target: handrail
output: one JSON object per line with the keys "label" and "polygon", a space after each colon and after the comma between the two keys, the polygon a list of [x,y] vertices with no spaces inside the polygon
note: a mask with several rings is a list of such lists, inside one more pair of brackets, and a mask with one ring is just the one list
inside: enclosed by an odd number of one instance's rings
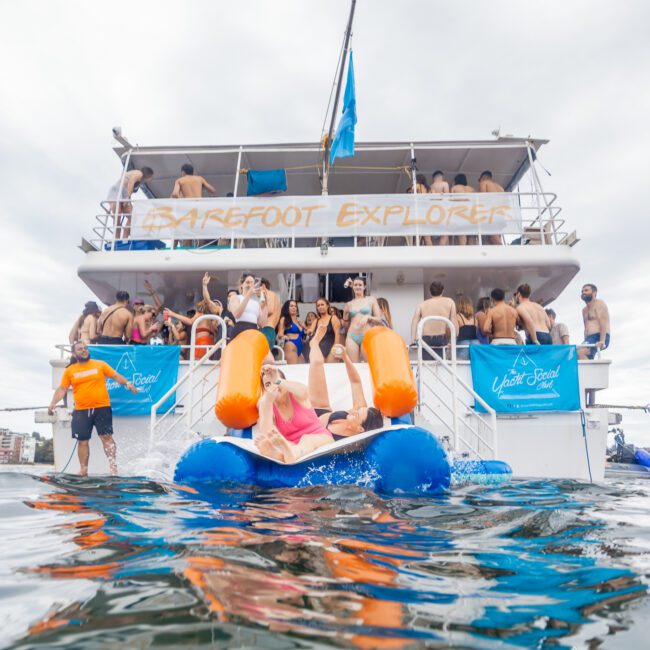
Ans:
{"label": "handrail", "polygon": [[[452,375],[452,396],[453,404],[452,408],[454,443],[454,449],[458,448],[458,440],[457,385],[459,384],[477,400],[490,416],[494,440],[491,446],[495,458],[498,452],[498,443],[496,411],[458,375],[457,369],[456,346],[456,331],[455,326],[450,319],[440,316],[427,316],[418,323],[416,332],[418,363],[418,394],[421,398],[422,356],[423,346],[433,358],[438,361],[445,370]],[[424,324],[431,321],[444,322],[450,331],[451,355],[451,365],[422,340]]]}
{"label": "handrail", "polygon": [[[170,413],[171,409],[162,415],[157,422],[157,409],[181,386],[192,377],[197,369],[203,365],[207,365],[212,354],[226,345],[226,327],[225,323],[221,317],[211,314],[204,314],[195,320],[192,326],[190,352],[190,367],[183,377],[178,380],[156,403],[152,405],[150,413],[150,424],[149,451],[152,451],[156,426],[160,424]],[[206,353],[200,360],[196,361],[196,347],[206,347],[195,345],[197,324],[209,320],[217,321],[221,327],[222,337],[207,349]],[[193,399],[193,385],[190,381],[188,393],[188,409],[183,415],[186,419],[188,423],[192,423],[192,419],[194,406]],[[215,365],[219,365],[218,361]]]}

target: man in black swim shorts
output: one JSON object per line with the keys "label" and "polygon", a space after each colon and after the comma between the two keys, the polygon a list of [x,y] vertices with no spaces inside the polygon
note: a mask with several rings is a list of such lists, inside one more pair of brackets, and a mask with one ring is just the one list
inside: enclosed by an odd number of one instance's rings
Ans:
{"label": "man in black swim shorts", "polygon": [[135,394],[137,390],[133,384],[104,362],[90,359],[88,348],[84,343],[78,342],[73,345],[74,361],[64,371],[60,385],[56,390],[48,409],[48,414],[53,415],[56,405],[66,394],[68,388],[72,386],[75,408],[72,415],[72,437],[77,440],[81,476],[88,476],[89,442],[93,427],[99,435],[108,460],[111,475],[117,475],[116,448],[113,438],[112,414],[108,392],[106,386],[106,377],[110,378],[122,385]]}

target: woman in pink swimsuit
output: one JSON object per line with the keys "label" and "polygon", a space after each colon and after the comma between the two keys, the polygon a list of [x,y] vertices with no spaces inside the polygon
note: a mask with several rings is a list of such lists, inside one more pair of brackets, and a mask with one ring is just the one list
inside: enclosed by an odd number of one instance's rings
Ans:
{"label": "woman in pink swimsuit", "polygon": [[309,400],[307,386],[298,382],[288,381],[274,365],[263,365],[261,375],[263,391],[258,404],[260,433],[255,436],[255,443],[261,453],[273,459],[288,463],[296,462],[300,458],[318,448],[333,442],[333,437],[318,418]]}

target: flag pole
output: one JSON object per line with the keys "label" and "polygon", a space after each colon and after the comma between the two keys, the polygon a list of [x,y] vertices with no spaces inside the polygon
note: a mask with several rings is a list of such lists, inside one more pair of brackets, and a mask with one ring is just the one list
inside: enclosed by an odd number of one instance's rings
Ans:
{"label": "flag pole", "polygon": [[344,50],[335,96],[329,129],[324,147],[323,168],[322,195],[328,195],[328,180],[330,165],[329,156],[338,108],[345,69],[349,51],[349,45],[356,3],[356,0],[351,0],[350,12],[345,34],[344,46]]}

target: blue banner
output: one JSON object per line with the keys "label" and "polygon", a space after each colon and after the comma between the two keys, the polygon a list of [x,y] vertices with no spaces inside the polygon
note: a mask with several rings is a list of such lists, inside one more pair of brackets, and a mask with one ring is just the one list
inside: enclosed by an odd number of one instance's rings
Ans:
{"label": "blue banner", "polygon": [[[474,345],[469,348],[474,391],[488,404],[498,412],[505,413],[540,411],[577,411],[581,409],[576,346],[570,345]],[[477,401],[475,408],[481,411],[485,410]]]}
{"label": "blue banner", "polygon": [[[133,394],[124,387],[107,378],[107,387],[110,397],[112,410],[115,415],[149,415],[152,407],[177,381],[180,356],[180,346],[120,345],[99,345],[90,347],[91,358],[104,361],[120,374],[133,383],[138,390],[138,394]],[[159,407],[158,413],[171,408],[175,400],[175,392]]]}

